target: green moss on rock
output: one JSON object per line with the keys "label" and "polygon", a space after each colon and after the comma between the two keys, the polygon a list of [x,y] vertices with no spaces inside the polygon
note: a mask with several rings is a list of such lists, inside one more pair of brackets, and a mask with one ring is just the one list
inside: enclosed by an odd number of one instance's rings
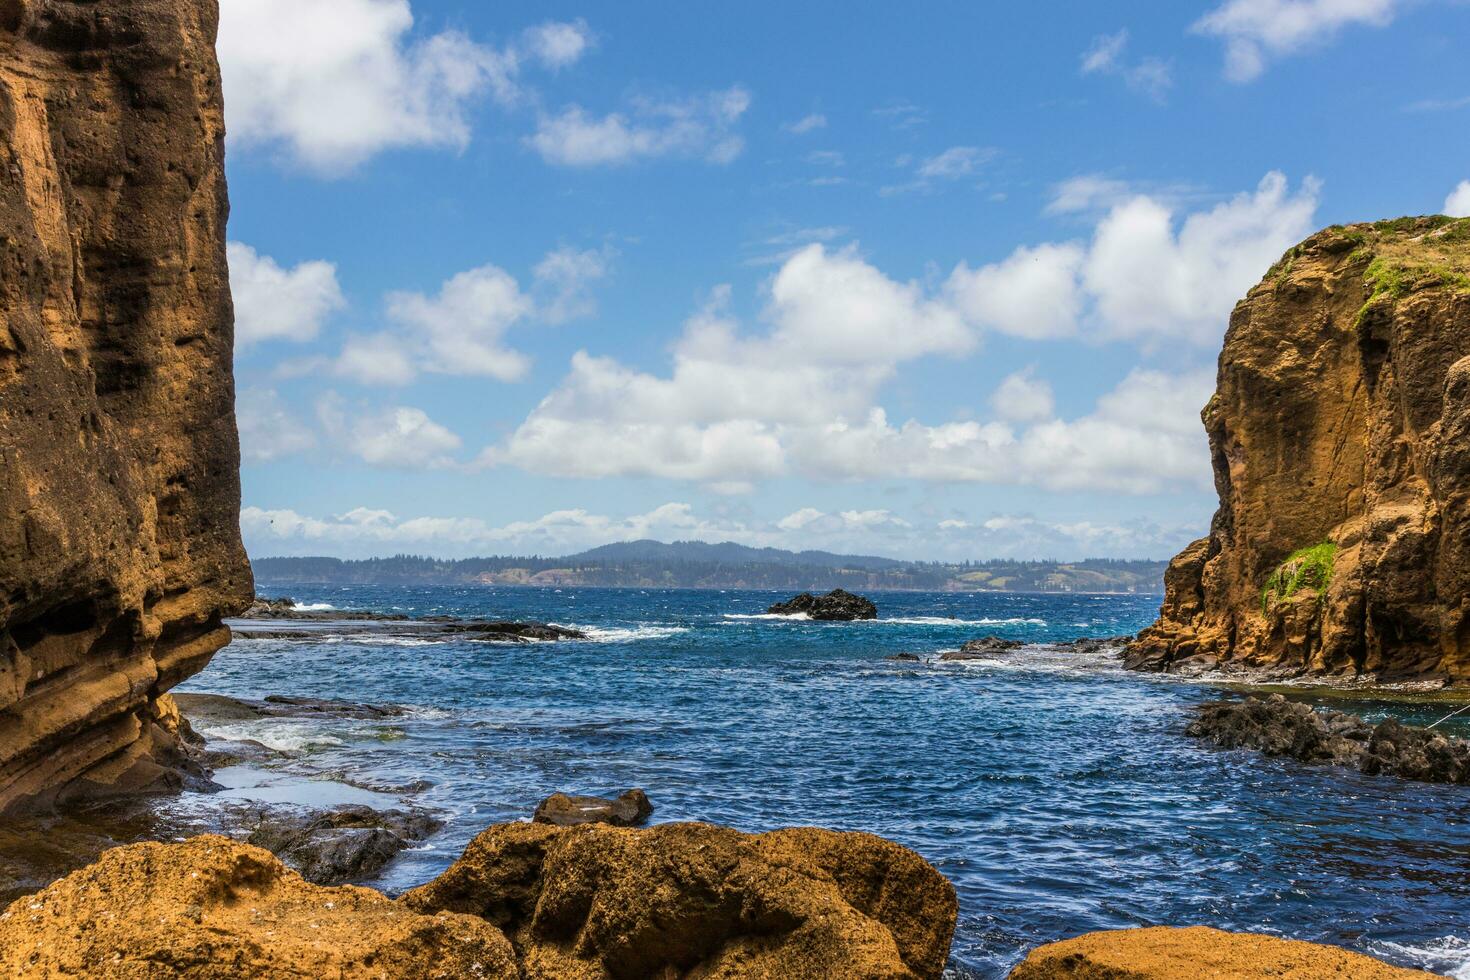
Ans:
{"label": "green moss on rock", "polygon": [[1337,545],[1329,541],[1298,550],[1288,557],[1269,577],[1263,589],[1261,601],[1263,615],[1268,615],[1272,606],[1293,596],[1303,588],[1312,588],[1320,599],[1330,583],[1337,549]]}

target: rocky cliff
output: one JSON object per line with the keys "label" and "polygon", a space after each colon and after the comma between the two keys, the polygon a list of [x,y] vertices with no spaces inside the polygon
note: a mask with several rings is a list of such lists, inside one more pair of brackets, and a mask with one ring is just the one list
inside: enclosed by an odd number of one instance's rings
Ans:
{"label": "rocky cliff", "polygon": [[1143,669],[1184,670],[1227,665],[1292,674],[1373,675],[1380,680],[1418,679],[1470,683],[1470,220],[1433,217],[1329,228],[1290,250],[1235,309],[1219,362],[1218,391],[1204,411],[1220,504],[1207,537],[1191,545],[1170,564],[1161,618],[1128,649],[1128,664]]}
{"label": "rocky cliff", "polygon": [[0,812],[32,799],[176,787],[180,777],[170,769],[176,716],[163,692],[202,667],[230,637],[221,614],[243,607],[253,591],[238,531],[238,445],[233,417],[232,318],[224,251],[226,200],[219,77],[213,49],[217,14],[214,0],[0,0]]}

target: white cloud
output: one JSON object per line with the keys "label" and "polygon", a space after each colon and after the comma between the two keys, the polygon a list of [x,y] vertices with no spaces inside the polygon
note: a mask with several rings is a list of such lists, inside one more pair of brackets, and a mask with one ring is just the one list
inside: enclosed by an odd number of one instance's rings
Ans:
{"label": "white cloud", "polygon": [[454,465],[453,453],[461,447],[461,441],[457,435],[434,421],[422,410],[414,407],[398,406],[374,410],[360,404],[352,406],[330,390],[318,399],[317,414],[323,430],[335,446],[375,467],[404,469],[447,468]]}
{"label": "white cloud", "polygon": [[972,175],[985,162],[993,158],[994,150],[971,146],[955,146],[923,161],[917,169],[917,176],[922,179],[955,179]]}
{"label": "white cloud", "polygon": [[829,124],[826,116],[819,113],[812,113],[797,120],[783,125],[783,129],[789,133],[797,135],[805,134],[825,127]]}
{"label": "white cloud", "polygon": [[1084,308],[1079,278],[1086,256],[1085,248],[1076,243],[1059,243],[1017,248],[1006,260],[972,270],[962,262],[949,277],[947,288],[951,301],[971,322],[1012,335],[1035,340],[1073,335]]}
{"label": "white cloud", "polygon": [[1173,84],[1172,67],[1167,61],[1151,56],[1130,63],[1124,56],[1129,39],[1128,30],[1121,30],[1115,34],[1098,36],[1083,54],[1081,60],[1081,74],[1099,74],[1121,77],[1130,89],[1162,103]]}
{"label": "white cloud", "polygon": [[526,141],[549,163],[577,167],[629,164],[636,161],[664,157],[700,158],[715,164],[728,164],[743,151],[744,140],[733,130],[750,105],[750,95],[743,87],[737,86],[696,97],[671,100],[634,99],[629,113],[617,112],[598,117],[577,105],[566,106],[559,114],[541,117],[536,132]]}
{"label": "white cloud", "polygon": [[549,67],[563,67],[581,55],[590,37],[584,24],[546,24],[532,30],[524,40],[496,49],[476,42],[456,30],[415,36],[409,0],[222,0],[218,43],[231,141],[277,147],[310,169],[327,175],[347,171],[382,150],[414,146],[462,148],[470,138],[469,108],[485,92],[503,104],[515,104],[522,96],[518,81],[523,63],[529,58]]}
{"label": "white cloud", "polygon": [[275,390],[247,387],[240,389],[237,397],[236,412],[242,459],[248,463],[267,462],[305,452],[316,445],[316,438],[310,427],[292,416]]}
{"label": "white cloud", "polygon": [[548,22],[527,30],[524,37],[525,49],[542,64],[550,69],[557,70],[570,66],[579,60],[593,42],[593,37],[585,21],[580,19],[574,22]]}
{"label": "white cloud", "polygon": [[929,113],[926,109],[906,100],[897,99],[888,101],[872,110],[874,116],[885,121],[894,129],[908,129],[923,125],[928,121]]}
{"label": "white cloud", "polygon": [[1254,80],[1263,73],[1269,59],[1287,56],[1332,39],[1345,27],[1356,25],[1383,27],[1390,23],[1407,0],[1228,0],[1195,23],[1191,29],[1197,33],[1219,37],[1226,43],[1226,76],[1235,82]]}
{"label": "white cloud", "polygon": [[1108,207],[1121,202],[1131,195],[1130,185],[1126,182],[1096,174],[1083,174],[1064,180],[1053,187],[1051,198],[1045,208],[1046,214],[1071,214],[1090,211],[1100,207]]}
{"label": "white cloud", "polygon": [[288,509],[243,508],[240,521],[248,550],[256,557],[286,554],[355,557],[405,552],[461,557],[501,554],[565,555],[615,541],[647,539],[723,542],[797,550],[815,548],[843,553],[878,554],[957,560],[996,557],[1077,559],[1098,556],[1159,558],[1170,555],[1199,534],[1200,526],[1162,527],[1146,520],[1122,523],[1048,522],[1029,515],[1000,514],[972,521],[953,517],[938,521],[909,519],[884,510],[846,510],[831,514],[809,506],[777,521],[731,519],[701,515],[689,504],[671,502],[643,513],[617,517],[577,509],[554,511],[533,519],[494,524],[481,518],[458,516],[400,517],[387,510],[360,506],[336,516],[313,517]]}
{"label": "white cloud", "polygon": [[391,292],[385,298],[385,313],[395,329],[349,337],[331,368],[334,374],[368,385],[402,385],[412,383],[421,372],[486,377],[505,382],[520,380],[529,368],[530,358],[506,345],[505,336],[511,328],[527,322],[558,324],[594,313],[597,307],[590,288],[608,275],[612,250],[579,250],[565,246],[547,254],[533,269],[531,292],[527,293],[508,272],[492,264],[461,272],[443,283],[436,295],[410,291]]}
{"label": "white cloud", "polygon": [[806,157],[806,162],[817,166],[842,167],[846,165],[845,156],[839,151],[822,150],[809,152]]}
{"label": "white cloud", "polygon": [[305,341],[315,338],[328,315],[346,305],[336,277],[336,266],[324,261],[305,261],[290,269],[283,268],[271,257],[258,254],[252,247],[238,242],[229,242],[227,252],[235,313],[235,337],[237,349],[265,340]]}
{"label": "white cloud", "polygon": [[1444,204],[1443,213],[1453,217],[1470,217],[1470,180],[1466,180],[1459,183],[1455,189],[1448,195]]}
{"label": "white cloud", "polygon": [[993,410],[1001,418],[1017,422],[1037,422],[1053,417],[1055,413],[1055,400],[1052,388],[1046,381],[1035,379],[1033,370],[1029,368],[1007,376],[992,395],[990,400]]}
{"label": "white cloud", "polygon": [[1145,342],[1179,338],[1207,348],[1217,344],[1231,308],[1282,253],[1312,230],[1321,185],[1309,177],[1294,194],[1282,173],[1266,174],[1253,193],[1243,193],[1211,209],[1190,214],[1177,224],[1170,207],[1144,195],[1114,207],[1096,230],[1083,271],[1082,282],[1094,302],[1099,327],[1104,336]]}

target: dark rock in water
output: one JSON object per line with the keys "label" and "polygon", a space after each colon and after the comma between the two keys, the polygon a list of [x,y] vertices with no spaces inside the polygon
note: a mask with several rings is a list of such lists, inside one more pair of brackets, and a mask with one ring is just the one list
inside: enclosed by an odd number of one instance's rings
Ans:
{"label": "dark rock in water", "polygon": [[179,693],[175,698],[180,711],[194,723],[204,725],[259,720],[269,718],[296,718],[327,717],[370,720],[403,716],[407,711],[402,706],[348,702],[336,700],[272,695],[262,700],[243,699],[204,693]]}
{"label": "dark rock in water", "polygon": [[961,661],[985,659],[1025,646],[1024,642],[992,636],[968,641],[957,651],[949,651],[940,655],[941,661]]}
{"label": "dark rock in water", "polygon": [[1250,748],[1272,756],[1287,756],[1307,763],[1339,765],[1356,768],[1369,775],[1388,775],[1424,782],[1470,784],[1470,742],[1388,719],[1375,725],[1358,716],[1331,710],[1317,711],[1307,705],[1288,701],[1279,694],[1265,699],[1250,698],[1242,702],[1224,702],[1201,706],[1198,718],[1186,729],[1188,735],[1204,738],[1223,748]]}
{"label": "dark rock in water", "polygon": [[286,597],[271,599],[259,597],[242,613],[240,618],[251,620],[278,620],[316,621],[361,620],[395,622],[409,620],[408,616],[401,614],[386,614],[368,610],[311,610],[299,608],[293,599]]}
{"label": "dark rock in water", "polygon": [[262,809],[247,842],[267,849],[300,872],[305,879],[316,884],[336,884],[364,879],[379,870],[410,843],[425,839],[441,827],[442,822],[423,813],[399,811],[377,811],[365,806],[351,805],[323,812],[302,814],[276,809]]}
{"label": "dark rock in water", "polygon": [[471,621],[437,626],[435,630],[446,633],[467,635],[473,639],[525,642],[539,641],[579,640],[587,638],[587,634],[581,630],[538,622],[480,621]]}
{"label": "dark rock in water", "polygon": [[532,822],[565,827],[591,823],[604,823],[616,826],[636,826],[645,823],[655,810],[644,791],[635,788],[625,792],[614,800],[585,796],[572,796],[560,793],[553,794],[537,805]]}
{"label": "dark rock in water", "polygon": [[884,660],[903,662],[921,662],[921,658],[917,655],[912,653],[903,652],[887,656]]}
{"label": "dark rock in water", "polygon": [[768,608],[767,613],[775,615],[792,615],[807,614],[812,620],[835,621],[870,620],[877,618],[877,609],[874,603],[864,597],[840,589],[836,589],[821,597],[804,592],[786,602],[774,604]]}
{"label": "dark rock in water", "polygon": [[1081,638],[1068,642],[1053,644],[1059,648],[1072,650],[1079,653],[1122,652],[1135,638],[1129,635],[1104,638]]}

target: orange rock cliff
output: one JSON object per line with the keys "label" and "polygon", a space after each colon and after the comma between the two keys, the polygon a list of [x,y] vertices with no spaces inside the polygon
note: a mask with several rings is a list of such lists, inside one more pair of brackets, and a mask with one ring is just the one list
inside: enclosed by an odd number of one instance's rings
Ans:
{"label": "orange rock cliff", "polygon": [[1176,557],[1166,576],[1166,595],[1159,620],[1130,647],[1126,660],[1135,668],[1174,671],[1236,666],[1282,674],[1372,675],[1381,680],[1470,681],[1470,220],[1434,216],[1330,228],[1293,247],[1235,309],[1219,360],[1218,390],[1204,411],[1220,504],[1208,535]]}
{"label": "orange rock cliff", "polygon": [[214,53],[217,10],[212,0],[0,0],[0,811],[57,798],[176,788],[180,778],[171,768],[177,715],[163,692],[203,667],[230,636],[220,618],[248,602],[253,586],[239,534],[238,444],[233,413],[233,320],[225,258],[226,199],[219,73]]}

